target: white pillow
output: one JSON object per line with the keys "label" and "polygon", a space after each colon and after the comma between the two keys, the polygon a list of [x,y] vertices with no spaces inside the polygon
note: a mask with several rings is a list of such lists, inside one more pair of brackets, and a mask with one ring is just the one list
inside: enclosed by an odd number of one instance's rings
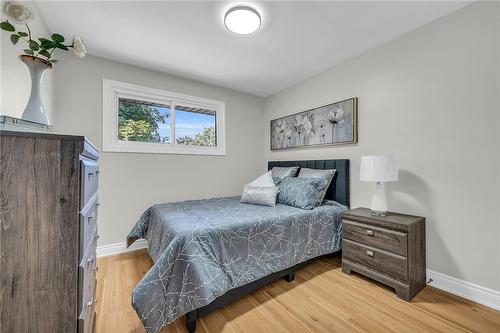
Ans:
{"label": "white pillow", "polygon": [[274,187],[275,185],[272,176],[272,171],[268,171],[268,172],[261,176],[257,178],[251,182],[247,184],[248,186],[267,187]]}
{"label": "white pillow", "polygon": [[299,170],[299,166],[295,166],[293,167],[273,167],[271,171],[272,171],[272,177],[276,177],[282,179],[285,177],[296,177]]}
{"label": "white pillow", "polygon": [[275,186],[271,187],[262,187],[245,185],[243,193],[240,201],[241,203],[261,205],[270,206],[276,206],[276,200],[278,192],[278,187]]}
{"label": "white pillow", "polygon": [[275,206],[276,202],[277,193],[279,188],[275,186],[272,176],[272,172],[270,171],[254,180],[245,186],[240,202],[244,203],[271,206]]}

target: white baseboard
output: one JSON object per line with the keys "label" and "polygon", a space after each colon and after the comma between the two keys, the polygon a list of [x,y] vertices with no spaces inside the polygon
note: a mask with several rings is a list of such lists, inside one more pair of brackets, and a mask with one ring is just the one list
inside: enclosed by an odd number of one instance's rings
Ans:
{"label": "white baseboard", "polygon": [[[432,280],[428,285],[445,291],[500,311],[500,292],[487,288],[440,273],[431,270],[427,270],[427,281]],[[144,239],[139,239],[132,244],[128,249],[125,242],[101,246],[97,246],[97,256],[98,258],[137,250],[147,248],[147,241]]]}
{"label": "white baseboard", "polygon": [[449,276],[435,271],[427,270],[427,281],[432,280],[428,285],[445,291],[470,300],[475,302],[500,311],[500,292],[472,283]]}
{"label": "white baseboard", "polygon": [[124,242],[106,245],[100,246],[97,247],[96,252],[98,258],[128,252],[137,250],[147,248],[147,240],[143,239],[139,239],[134,242],[129,248],[126,247],[126,243]]}

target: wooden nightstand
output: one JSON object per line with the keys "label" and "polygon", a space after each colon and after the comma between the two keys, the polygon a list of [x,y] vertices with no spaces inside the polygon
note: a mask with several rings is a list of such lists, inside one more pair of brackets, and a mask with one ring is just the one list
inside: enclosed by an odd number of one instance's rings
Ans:
{"label": "wooden nightstand", "polygon": [[358,208],[345,211],[342,215],[343,224],[342,271],[348,274],[354,271],[394,288],[399,298],[409,301],[426,286],[426,251],[425,228],[425,218],[389,212],[386,216],[372,216],[370,210],[366,208]]}

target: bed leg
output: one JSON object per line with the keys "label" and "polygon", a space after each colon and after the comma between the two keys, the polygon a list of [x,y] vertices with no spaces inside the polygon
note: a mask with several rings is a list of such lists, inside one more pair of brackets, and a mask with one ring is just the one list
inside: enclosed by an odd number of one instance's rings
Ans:
{"label": "bed leg", "polygon": [[285,278],[287,282],[291,282],[295,280],[294,279],[295,272],[293,271],[289,273],[285,276]]}
{"label": "bed leg", "polygon": [[196,332],[196,328],[197,312],[198,311],[194,310],[192,311],[187,313],[186,316],[186,326],[189,333],[194,333]]}

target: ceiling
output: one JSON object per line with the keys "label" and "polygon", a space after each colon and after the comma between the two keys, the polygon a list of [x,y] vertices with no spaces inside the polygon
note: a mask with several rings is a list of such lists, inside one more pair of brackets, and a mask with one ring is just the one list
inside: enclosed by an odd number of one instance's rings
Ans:
{"label": "ceiling", "polygon": [[266,97],[330,67],[390,40],[468,4],[468,2],[424,2],[420,1],[380,2],[314,2],[310,1],[294,2],[248,2],[260,11],[263,22],[261,27],[256,33],[249,35],[236,35],[226,30],[222,22],[224,13],[235,2],[187,1],[131,1],[91,1],[37,2],[38,7],[51,32],[65,32],[65,36],[80,35],[84,39],[89,53],[95,55],[256,95]]}

